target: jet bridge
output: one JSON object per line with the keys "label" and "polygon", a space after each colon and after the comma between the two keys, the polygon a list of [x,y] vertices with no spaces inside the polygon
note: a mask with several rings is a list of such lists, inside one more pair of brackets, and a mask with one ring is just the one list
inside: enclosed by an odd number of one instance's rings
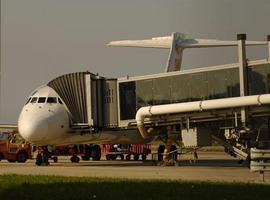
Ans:
{"label": "jet bridge", "polygon": [[57,78],[49,82],[48,85],[56,91],[62,99],[66,106],[69,112],[71,122],[71,126],[75,128],[92,128],[96,130],[103,128],[112,128],[117,126],[117,98],[116,79],[107,79],[103,77],[98,76],[88,72],[81,72],[77,73],[73,73],[64,75]]}

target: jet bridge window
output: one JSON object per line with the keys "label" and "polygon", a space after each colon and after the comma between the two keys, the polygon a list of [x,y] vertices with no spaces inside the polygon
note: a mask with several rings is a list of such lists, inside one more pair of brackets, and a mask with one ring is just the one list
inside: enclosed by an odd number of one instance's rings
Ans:
{"label": "jet bridge window", "polygon": [[47,99],[47,103],[57,103],[57,98],[55,97],[48,97]]}
{"label": "jet bridge window", "polygon": [[38,98],[37,97],[33,97],[30,102],[31,103],[36,103]]}
{"label": "jet bridge window", "polygon": [[39,97],[38,102],[39,103],[45,103],[46,101],[46,97]]}
{"label": "jet bridge window", "polygon": [[136,86],[134,81],[130,82],[124,82],[119,84],[120,98],[120,119],[122,120],[133,119],[135,118],[136,110]]}

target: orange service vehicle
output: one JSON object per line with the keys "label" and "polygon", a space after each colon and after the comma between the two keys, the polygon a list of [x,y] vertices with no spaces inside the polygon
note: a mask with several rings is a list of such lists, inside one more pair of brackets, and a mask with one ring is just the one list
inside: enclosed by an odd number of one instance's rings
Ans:
{"label": "orange service vehicle", "polygon": [[5,159],[9,161],[10,162],[17,162],[15,161],[22,163],[26,162],[28,158],[29,159],[32,158],[32,146],[23,139],[18,133],[12,132],[0,132],[0,161],[3,159]]}

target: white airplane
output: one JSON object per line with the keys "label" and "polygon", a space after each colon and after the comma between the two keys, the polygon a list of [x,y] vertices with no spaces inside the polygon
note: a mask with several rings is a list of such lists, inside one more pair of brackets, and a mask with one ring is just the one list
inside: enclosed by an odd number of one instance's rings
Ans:
{"label": "white airplane", "polygon": [[[68,144],[89,143],[119,143],[146,143],[152,140],[157,135],[165,135],[168,133],[162,129],[175,124],[179,124],[179,119],[177,122],[169,120],[167,124],[163,121],[144,121],[148,116],[148,118],[176,113],[185,113],[186,115],[195,110],[176,111],[167,107],[168,112],[158,113],[157,114],[151,113],[151,108],[154,112],[156,105],[145,107],[148,113],[143,116],[137,116],[132,120],[121,120],[119,111],[117,115],[119,125],[115,126],[100,128],[95,128],[93,124],[94,117],[88,112],[88,116],[87,123],[74,122],[74,117],[77,113],[71,110],[73,102],[67,102],[68,97],[63,98],[64,96],[59,94],[50,84],[37,88],[29,97],[27,102],[23,107],[18,120],[18,128],[19,132],[24,139],[36,145],[44,146],[47,145]],[[134,40],[116,41],[109,43],[109,46],[124,46],[154,48],[166,48],[171,50],[166,68],[166,73],[161,74],[161,76],[174,75],[182,72],[171,72],[174,71],[179,71],[181,67],[182,53],[185,48],[219,47],[222,46],[237,46],[239,41],[225,41],[215,40],[193,39],[186,39],[181,33],[173,33],[172,36],[166,37],[153,38],[148,40]],[[266,42],[250,41],[245,41],[246,45],[260,45],[267,44]],[[233,106],[228,105],[228,107],[240,107],[244,105],[238,103]],[[92,96],[88,102],[99,101]],[[77,93],[72,99],[80,99]],[[120,107],[121,98],[115,105]],[[119,79],[115,81],[120,84],[123,79]],[[153,129],[155,134],[149,135]],[[118,100],[120,92],[117,90]],[[199,101],[198,105],[201,106],[202,101]],[[95,80],[100,76],[94,76]],[[250,105],[257,105],[256,102]],[[168,105],[176,106],[173,103]],[[193,70],[187,70],[188,73]],[[244,97],[235,97],[239,99]],[[148,126],[146,129],[143,125]],[[116,88],[119,89],[119,84]],[[97,109],[92,106],[92,109]],[[81,112],[84,112],[82,107]],[[129,113],[129,110],[124,111]],[[121,125],[119,121],[123,122]],[[214,109],[219,109],[215,107]]]}
{"label": "white airplane", "polygon": [[70,112],[65,104],[58,94],[56,93],[54,89],[48,86],[43,86],[38,88],[31,94],[22,110],[18,120],[18,130],[24,139],[36,145],[47,145],[70,144],[93,143],[101,143],[105,144],[110,143],[114,144],[117,143],[124,143],[128,144],[133,143],[145,143],[145,140],[143,140],[137,130],[107,130],[100,133],[86,134],[81,132],[85,132],[84,127],[80,128],[72,128],[71,125]]}

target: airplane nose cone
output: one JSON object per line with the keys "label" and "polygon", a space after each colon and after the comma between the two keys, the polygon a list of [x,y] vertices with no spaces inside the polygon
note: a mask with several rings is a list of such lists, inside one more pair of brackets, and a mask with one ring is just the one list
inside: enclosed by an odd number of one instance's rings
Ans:
{"label": "airplane nose cone", "polygon": [[19,132],[24,139],[29,142],[33,143],[37,143],[45,138],[48,133],[48,124],[46,119],[37,119],[33,118],[29,119],[24,117],[18,121],[18,126]]}

